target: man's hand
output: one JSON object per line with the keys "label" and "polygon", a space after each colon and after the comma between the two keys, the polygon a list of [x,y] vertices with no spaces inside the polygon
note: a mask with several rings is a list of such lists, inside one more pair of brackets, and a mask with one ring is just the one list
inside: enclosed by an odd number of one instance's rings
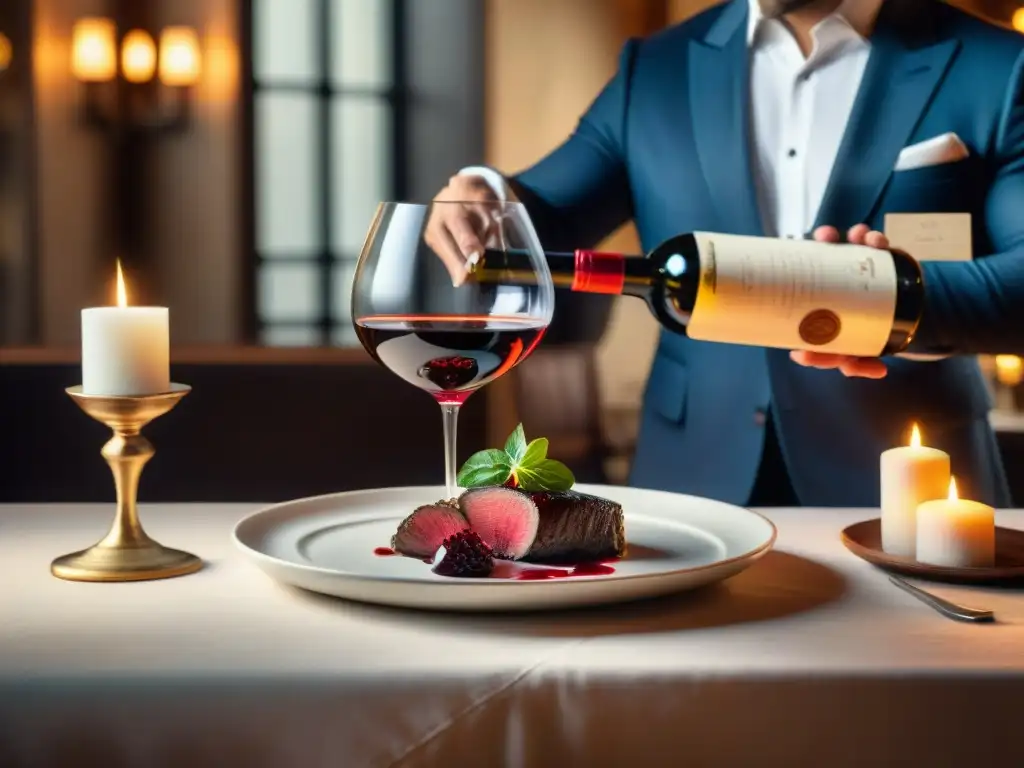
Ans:
{"label": "man's hand", "polygon": [[467,260],[474,256],[481,256],[485,245],[498,226],[494,216],[498,209],[499,198],[484,178],[473,175],[456,175],[451,178],[448,185],[434,198],[434,203],[425,233],[425,241],[443,261],[455,285],[461,285],[467,274]]}
{"label": "man's hand", "polygon": [[[837,369],[846,376],[879,379],[887,374],[886,364],[878,358],[867,358],[844,355],[803,351],[794,351],[790,353],[792,360],[804,366],[822,369]],[[847,242],[883,249],[888,247],[888,240],[881,232],[871,231],[867,225],[859,224],[850,229],[847,235]],[[825,226],[814,231],[814,240],[825,242],[840,242],[840,236],[837,228]]]}

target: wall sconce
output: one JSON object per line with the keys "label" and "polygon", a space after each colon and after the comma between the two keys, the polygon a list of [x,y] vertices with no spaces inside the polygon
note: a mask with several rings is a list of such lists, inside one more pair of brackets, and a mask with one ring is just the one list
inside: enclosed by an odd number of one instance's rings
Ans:
{"label": "wall sconce", "polygon": [[[84,115],[87,123],[98,127],[161,132],[184,129],[189,123],[193,90],[201,75],[201,54],[197,32],[189,27],[167,27],[159,33],[159,47],[149,32],[139,29],[129,30],[118,45],[116,25],[113,20],[102,18],[84,18],[75,23],[72,45],[71,73],[85,86]],[[102,87],[118,80],[119,73],[121,82],[115,83],[119,97],[113,109],[104,111]]]}
{"label": "wall sconce", "polygon": [[155,35],[143,29],[130,29],[120,39],[115,20],[90,16],[75,23],[72,40],[71,73],[83,86],[82,114],[86,124],[103,130],[113,143],[113,200],[111,205],[114,247],[119,256],[128,263],[137,264],[146,258],[149,230],[147,220],[151,197],[147,155],[150,140],[155,136],[186,130],[190,123],[193,92],[200,76],[202,63],[198,35],[194,29],[178,26],[167,27]]}
{"label": "wall sconce", "polygon": [[0,76],[10,67],[13,57],[13,46],[9,37],[0,31]]}

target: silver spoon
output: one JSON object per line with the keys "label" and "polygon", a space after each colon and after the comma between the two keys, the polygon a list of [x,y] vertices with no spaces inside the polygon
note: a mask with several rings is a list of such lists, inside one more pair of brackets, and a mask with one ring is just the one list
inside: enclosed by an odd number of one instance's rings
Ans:
{"label": "silver spoon", "polygon": [[991,622],[995,619],[994,614],[991,610],[977,609],[959,605],[946,600],[916,587],[896,576],[890,575],[890,581],[897,586],[949,618],[960,621],[971,622]]}

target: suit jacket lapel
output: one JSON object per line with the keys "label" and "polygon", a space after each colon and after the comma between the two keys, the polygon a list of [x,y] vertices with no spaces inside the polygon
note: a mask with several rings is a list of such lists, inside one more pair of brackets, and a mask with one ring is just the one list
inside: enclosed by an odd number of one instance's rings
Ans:
{"label": "suit jacket lapel", "polygon": [[688,51],[689,105],[697,156],[711,196],[721,218],[723,230],[738,234],[763,235],[763,230],[750,163],[750,133],[748,79],[748,57],[746,37],[747,0],[732,0],[722,11],[703,38],[690,41]]}
{"label": "suit jacket lapel", "polygon": [[954,40],[938,41],[931,26],[930,4],[904,0],[888,0],[882,6],[871,41],[872,48],[860,88],[814,226],[831,225],[843,230],[858,223],[867,222],[891,176],[900,152],[908,141],[946,72],[959,43]]}

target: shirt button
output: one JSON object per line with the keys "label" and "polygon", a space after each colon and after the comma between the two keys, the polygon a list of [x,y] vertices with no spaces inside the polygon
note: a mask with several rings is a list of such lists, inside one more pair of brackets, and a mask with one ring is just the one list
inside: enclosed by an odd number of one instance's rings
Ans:
{"label": "shirt button", "polygon": [[763,409],[757,409],[754,414],[754,421],[755,425],[760,426],[765,426],[767,418],[766,413]]}
{"label": "shirt button", "polygon": [[797,153],[796,149],[790,148],[787,153],[790,158],[795,157]]}

